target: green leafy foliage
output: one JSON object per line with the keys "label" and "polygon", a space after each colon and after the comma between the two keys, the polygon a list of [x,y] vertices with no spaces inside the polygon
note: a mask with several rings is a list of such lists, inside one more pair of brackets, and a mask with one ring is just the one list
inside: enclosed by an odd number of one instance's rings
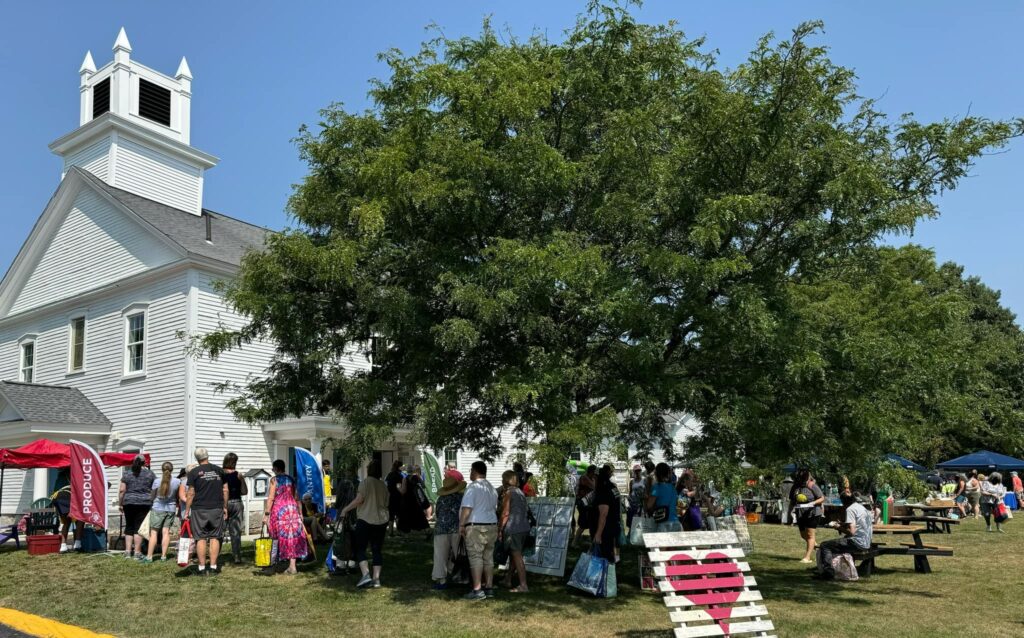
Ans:
{"label": "green leafy foliage", "polygon": [[[745,63],[728,70],[673,25],[640,25],[624,9],[594,5],[558,44],[536,36],[524,41],[501,37],[486,23],[478,37],[432,39],[414,56],[392,50],[382,55],[391,75],[372,84],[373,109],[357,114],[332,105],[317,128],[303,129],[298,146],[310,169],[289,202],[296,227],[273,238],[265,251],[249,255],[226,296],[250,323],[206,336],[200,346],[212,356],[257,338],[276,342],[280,354],[264,379],[250,383],[229,405],[242,420],[259,423],[311,412],[341,415],[350,427],[349,445],[367,449],[398,426],[412,427],[430,447],[475,447],[486,459],[503,452],[498,432],[511,429],[521,441],[539,441],[538,457],[565,459],[569,450],[614,438],[646,452],[659,445],[673,452],[664,413],[688,412],[705,421],[709,444],[728,455],[763,452],[781,457],[780,444],[820,442],[829,458],[840,455],[839,441],[812,439],[820,425],[808,422],[826,390],[844,392],[844,442],[865,455],[884,417],[873,396],[858,396],[857,379],[872,372],[899,371],[901,352],[883,352],[876,364],[873,342],[823,351],[814,340],[845,330],[838,305],[864,306],[857,284],[842,284],[828,303],[814,294],[838,267],[885,233],[911,230],[917,220],[937,215],[933,196],[956,185],[978,155],[1021,133],[1022,124],[972,117],[925,124],[906,116],[893,122],[856,94],[854,73],[832,62],[817,40],[820,24],[801,24],[788,39],[762,38]],[[343,355],[378,338],[373,372],[353,372]],[[948,309],[927,306],[926,324],[938,331],[961,307],[949,300]],[[832,377],[844,360],[856,365],[839,380]],[[816,401],[814,411],[798,408],[804,399]]]}

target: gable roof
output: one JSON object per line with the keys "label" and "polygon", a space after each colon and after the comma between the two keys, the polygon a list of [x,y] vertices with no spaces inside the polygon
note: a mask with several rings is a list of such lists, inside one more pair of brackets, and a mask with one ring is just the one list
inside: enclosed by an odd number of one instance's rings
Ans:
{"label": "gable roof", "polygon": [[79,389],[70,387],[5,381],[0,381],[0,397],[12,406],[21,416],[23,421],[41,423],[111,426],[110,421],[106,417]]}
{"label": "gable roof", "polygon": [[[267,236],[273,231],[203,208],[201,216],[186,212],[112,186],[78,166],[73,166],[67,171],[80,173],[87,182],[116,200],[134,213],[155,230],[189,254],[216,260],[238,266],[247,251],[264,247]],[[208,217],[211,225],[211,241],[206,241],[206,227]]]}

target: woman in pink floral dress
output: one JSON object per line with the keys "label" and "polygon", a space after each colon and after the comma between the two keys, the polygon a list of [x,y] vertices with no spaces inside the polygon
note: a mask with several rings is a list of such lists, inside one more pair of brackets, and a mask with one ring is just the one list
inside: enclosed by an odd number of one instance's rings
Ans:
{"label": "woman in pink floral dress", "polygon": [[307,556],[307,543],[302,520],[301,512],[296,496],[296,486],[293,478],[285,473],[285,462],[279,459],[274,461],[273,466],[275,477],[271,480],[267,502],[270,508],[264,511],[265,521],[268,525],[270,537],[277,541],[277,560],[289,560],[290,564],[286,573],[293,574],[297,573],[296,560]]}

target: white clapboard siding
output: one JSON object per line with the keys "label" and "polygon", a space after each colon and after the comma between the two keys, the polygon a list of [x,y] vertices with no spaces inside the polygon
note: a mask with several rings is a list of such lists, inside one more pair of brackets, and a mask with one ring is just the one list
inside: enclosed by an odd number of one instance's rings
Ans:
{"label": "white clapboard siding", "polygon": [[[177,333],[185,328],[187,280],[184,272],[134,288],[123,289],[82,309],[86,311],[86,355],[84,372],[68,375],[69,337],[69,315],[67,311],[4,325],[0,329],[0,378],[17,381],[19,361],[18,339],[26,333],[37,333],[35,382],[77,387],[107,416],[121,443],[110,442],[108,449],[126,447],[130,441],[139,441],[152,456],[155,465],[170,459],[177,468],[185,457],[186,391],[185,379],[186,361],[184,346]],[[125,334],[124,308],[137,303],[148,303],[146,326],[146,377],[128,379],[124,378]],[[4,512],[10,504],[5,477]],[[107,474],[115,479],[119,473],[112,471]]]}
{"label": "white clapboard siding", "polygon": [[[196,403],[196,445],[207,447],[213,459],[219,462],[228,451],[239,455],[238,467],[243,472],[253,468],[270,468],[272,448],[261,427],[238,422],[225,403],[236,395],[232,392],[216,392],[216,386],[224,382],[241,385],[263,377],[275,353],[274,344],[257,342],[223,353],[214,362],[206,357],[197,360],[195,385]],[[221,327],[237,328],[243,325],[243,319],[226,305],[221,294],[214,289],[215,276],[202,272],[198,275],[198,334],[207,334]]]}
{"label": "white clapboard siding", "polygon": [[47,247],[13,304],[10,313],[15,314],[41,305],[70,297],[177,260],[180,256],[153,236],[149,230],[128,219],[123,213],[86,186],[77,196],[71,208]]}
{"label": "white clapboard siding", "polygon": [[116,153],[113,185],[136,194],[194,214],[199,214],[202,176],[201,170],[150,149],[122,138],[118,142]]}
{"label": "white clapboard siding", "polygon": [[766,638],[774,629],[765,606],[757,603],[762,600],[755,578],[749,575],[750,564],[735,560],[744,556],[734,531],[717,532],[680,532],[644,534],[645,545],[651,548],[649,556],[660,591],[664,593],[664,603],[670,611],[670,620],[679,625],[674,631],[676,638],[705,638],[719,636],[733,636]]}
{"label": "white clapboard siding", "polygon": [[107,181],[109,170],[111,140],[109,136],[105,136],[97,142],[66,157],[64,169],[65,174],[71,166],[77,166],[89,172],[102,180]]}

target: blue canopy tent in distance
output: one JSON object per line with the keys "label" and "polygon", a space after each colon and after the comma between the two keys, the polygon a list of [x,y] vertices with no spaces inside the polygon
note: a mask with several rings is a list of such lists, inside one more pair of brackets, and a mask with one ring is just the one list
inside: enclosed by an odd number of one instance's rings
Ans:
{"label": "blue canopy tent in distance", "polygon": [[957,471],[968,471],[975,469],[982,471],[1010,471],[1015,470],[1024,472],[1024,461],[1013,457],[986,450],[982,450],[940,463],[936,466],[942,470]]}
{"label": "blue canopy tent in distance", "polygon": [[929,471],[925,467],[897,454],[891,453],[886,455],[886,459],[891,462],[896,464],[905,469],[920,473]]}

